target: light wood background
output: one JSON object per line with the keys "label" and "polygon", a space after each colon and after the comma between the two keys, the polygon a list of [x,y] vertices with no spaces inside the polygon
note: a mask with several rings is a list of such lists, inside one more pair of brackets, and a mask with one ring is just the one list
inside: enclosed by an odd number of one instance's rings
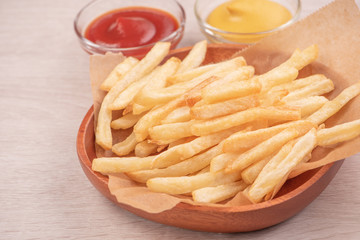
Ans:
{"label": "light wood background", "polygon": [[[163,225],[143,219],[123,210],[103,197],[89,182],[83,173],[78,162],[75,146],[77,130],[84,115],[92,103],[89,80],[88,55],[80,49],[73,30],[73,20],[77,12],[89,0],[67,0],[57,1],[35,0],[0,0],[0,194],[0,239],[201,239],[360,239],[360,153],[347,159],[335,178],[327,188],[315,201],[299,214],[285,222],[267,229],[250,233],[228,234],[216,234],[191,231]],[[180,1],[187,12],[187,22],[185,35],[179,47],[191,45],[203,38],[197,26],[193,12],[193,0]],[[324,0],[320,1],[303,0],[302,18],[329,2]]]}

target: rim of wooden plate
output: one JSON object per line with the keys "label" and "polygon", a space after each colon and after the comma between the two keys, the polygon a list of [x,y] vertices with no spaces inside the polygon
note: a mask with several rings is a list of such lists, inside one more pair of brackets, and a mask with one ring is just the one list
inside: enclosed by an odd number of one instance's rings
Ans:
{"label": "rim of wooden plate", "polygon": [[[315,195],[303,208],[305,207],[322,192],[334,176],[342,164],[343,160],[338,162],[332,163],[313,170],[313,175],[300,185],[286,193],[273,199],[268,201],[250,205],[226,207],[217,207],[198,205],[193,205],[186,203],[180,203],[175,206],[176,208],[193,211],[227,213],[236,213],[256,211],[279,205],[302,194],[313,185],[334,167],[329,180],[320,190],[315,193]],[[103,188],[107,188],[108,181],[108,177],[92,170],[91,167],[92,160],[95,156],[95,149],[92,149],[94,156],[89,156],[87,151],[89,146],[87,143],[91,142],[90,146],[94,146],[93,106],[91,106],[83,119],[78,131],[77,140],[77,152],[81,165],[85,173],[94,186],[108,198],[113,201],[116,201],[115,197],[109,193],[104,193],[103,191],[109,192],[108,188],[101,191],[96,184],[101,184]],[[208,48],[224,48],[230,50],[242,50],[247,46],[232,44],[209,44]],[[170,52],[168,57],[175,55],[184,54],[192,48],[190,47],[184,47],[186,48],[177,49]],[[89,140],[86,136],[86,132],[89,128],[92,135]],[[279,222],[285,221],[288,217],[286,218]],[[298,211],[297,211],[291,215],[295,215]],[[234,231],[226,231],[230,233]],[[193,230],[197,230],[194,227]]]}

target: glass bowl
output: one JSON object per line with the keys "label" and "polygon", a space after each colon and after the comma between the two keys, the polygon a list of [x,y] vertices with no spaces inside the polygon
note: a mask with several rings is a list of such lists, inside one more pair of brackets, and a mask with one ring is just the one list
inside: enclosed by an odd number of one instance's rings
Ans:
{"label": "glass bowl", "polygon": [[165,1],[159,0],[116,0],[94,0],[82,8],[76,16],[74,23],[74,29],[82,48],[90,54],[104,54],[108,52],[118,53],[121,52],[126,56],[136,56],[140,57],[143,56],[154,46],[155,42],[149,44],[133,47],[124,48],[112,47],[97,44],[85,38],[84,34],[89,24],[99,16],[116,9],[132,7],[144,7],[157,9],[171,14],[177,21],[179,26],[176,30],[166,37],[160,40],[161,41],[171,42],[171,49],[175,48],[182,38],[184,30],[186,17],[185,16],[185,12],[182,6],[175,0],[169,0]]}
{"label": "glass bowl", "polygon": [[292,18],[287,22],[277,27],[267,31],[259,32],[244,33],[234,32],[225,31],[218,28],[214,27],[207,23],[207,19],[210,13],[218,6],[230,0],[215,0],[211,1],[205,0],[196,0],[194,8],[195,15],[197,19],[199,25],[202,32],[207,38],[210,42],[217,43],[226,43],[247,44],[247,45],[256,43],[263,38],[273,33],[290,25],[295,22],[299,17],[301,10],[301,0],[271,0],[274,2],[278,3],[288,9],[291,14],[292,14]]}

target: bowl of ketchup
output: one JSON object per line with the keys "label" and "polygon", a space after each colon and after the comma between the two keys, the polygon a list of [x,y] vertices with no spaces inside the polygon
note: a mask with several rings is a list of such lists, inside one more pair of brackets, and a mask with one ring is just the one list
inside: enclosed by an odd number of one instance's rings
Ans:
{"label": "bowl of ketchup", "polygon": [[75,32],[83,49],[90,54],[104,54],[107,52],[122,53],[126,56],[131,56],[142,57],[151,49],[156,42],[161,41],[171,42],[171,48],[174,49],[181,39],[183,35],[185,24],[185,12],[182,6],[175,0],[169,0],[165,1],[161,0],[94,0],[81,9],[75,18],[74,25]]}

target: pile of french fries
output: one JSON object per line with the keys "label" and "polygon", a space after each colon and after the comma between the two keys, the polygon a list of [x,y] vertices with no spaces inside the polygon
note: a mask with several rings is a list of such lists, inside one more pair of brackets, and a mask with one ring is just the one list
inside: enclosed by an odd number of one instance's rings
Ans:
{"label": "pile of french fries", "polygon": [[[243,57],[237,57],[221,62],[201,66],[206,54],[207,46],[206,40],[195,44],[183,61],[173,56],[160,65],[169,52],[170,44],[165,42],[158,42],[142,60],[129,57],[115,67],[101,85],[101,89],[107,92],[99,111],[96,129],[96,143],[106,150],[110,150],[119,157],[101,157],[93,160],[92,169],[106,175],[124,173],[136,182],[143,183],[152,191],[173,194],[191,194],[195,202],[218,203],[231,198],[241,192],[253,203],[265,201],[273,198],[297,166],[310,160],[313,149],[318,146],[328,146],[352,139],[360,135],[360,119],[325,129],[323,122],[336,113],[347,103],[360,93],[360,82],[345,89],[336,97],[331,100],[321,96],[334,90],[334,83],[324,75],[317,74],[302,78],[297,78],[300,70],[315,60],[318,55],[318,49],[315,44],[302,51],[296,49],[288,60],[264,74],[256,75],[254,67],[248,65]],[[122,131],[122,129],[132,129],[131,133],[124,141],[113,143],[112,131]],[[123,114],[119,119],[113,119],[112,113],[120,110]]]}

